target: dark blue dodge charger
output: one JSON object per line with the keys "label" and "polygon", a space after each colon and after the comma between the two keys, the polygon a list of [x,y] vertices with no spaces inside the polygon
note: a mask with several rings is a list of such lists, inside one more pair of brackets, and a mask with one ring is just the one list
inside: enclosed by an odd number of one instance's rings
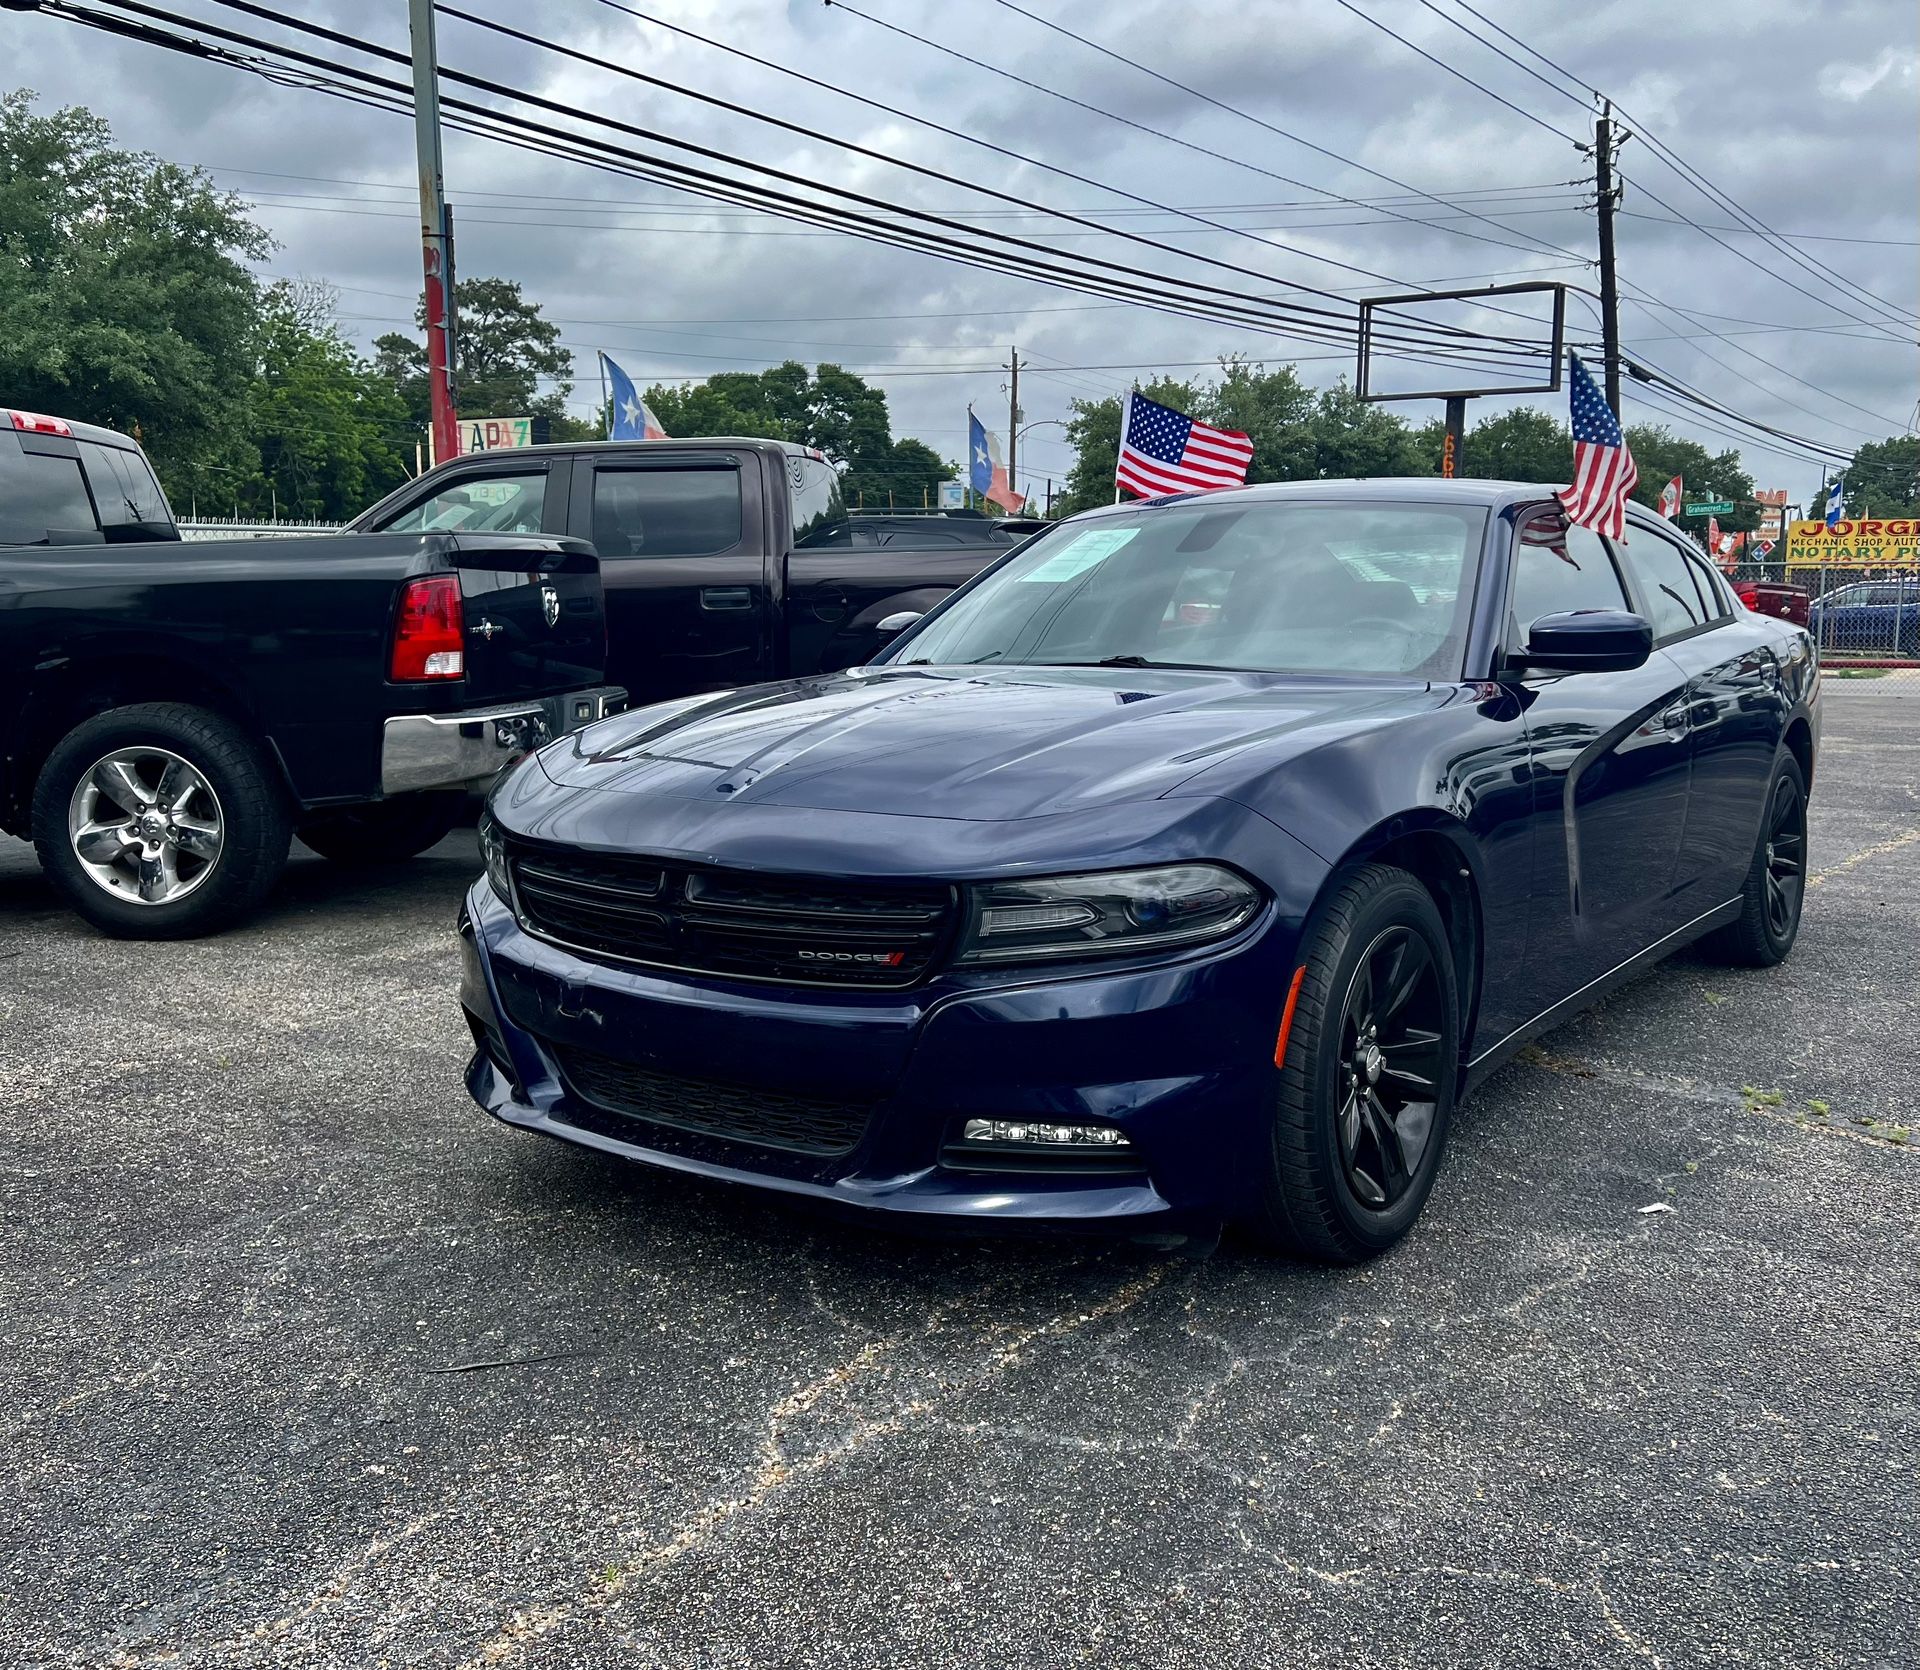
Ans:
{"label": "dark blue dodge charger", "polygon": [[1768,966],[1792,948],[1804,895],[1806,806],[1818,739],[1817,663],[1804,631],[1747,612],[1697,550],[1637,508],[1618,543],[1566,523],[1548,488],[1390,479],[1260,487],[1119,506],[1060,523],[943,601],[861,669],[655,706],[592,726],[526,759],[496,788],[482,832],[488,864],[461,917],[473,1096],[501,1120],[653,1164],[926,1221],[1103,1223],[1147,1235],[1197,1233],[1234,1220],[1286,1249],[1333,1261],[1371,1256],[1406,1231],[1432,1188],[1456,1099],[1526,1040],[1676,947],[1704,937],[1728,961]]}

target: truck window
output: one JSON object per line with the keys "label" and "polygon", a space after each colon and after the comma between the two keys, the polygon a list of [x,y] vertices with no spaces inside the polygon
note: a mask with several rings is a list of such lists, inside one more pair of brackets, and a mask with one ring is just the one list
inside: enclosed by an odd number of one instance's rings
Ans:
{"label": "truck window", "polygon": [[77,457],[27,451],[0,442],[0,545],[27,545],[48,543],[52,534],[98,536],[99,526]]}
{"label": "truck window", "polygon": [[379,531],[406,532],[448,531],[534,533],[542,531],[547,476],[544,471],[515,474],[468,476],[447,484],[385,522]]}
{"label": "truck window", "polygon": [[594,478],[592,523],[594,544],[601,560],[710,556],[737,547],[743,535],[740,471],[731,467],[696,469],[598,469]]}
{"label": "truck window", "polygon": [[162,490],[143,454],[83,439],[77,443],[81,462],[103,527],[109,528],[135,524],[170,524],[173,519]]}
{"label": "truck window", "polygon": [[796,544],[845,543],[838,541],[817,541],[809,538],[815,531],[844,521],[846,513],[837,473],[824,458],[805,453],[788,453],[785,460],[790,498],[792,523]]}

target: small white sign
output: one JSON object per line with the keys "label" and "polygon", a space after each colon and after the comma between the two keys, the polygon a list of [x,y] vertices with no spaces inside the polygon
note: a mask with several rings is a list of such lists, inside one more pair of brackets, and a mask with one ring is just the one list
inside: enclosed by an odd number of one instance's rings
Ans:
{"label": "small white sign", "polygon": [[951,480],[942,482],[939,486],[939,509],[944,510],[954,510],[964,508],[964,497],[965,491],[963,483]]}
{"label": "small white sign", "polygon": [[1090,530],[1081,534],[1020,578],[1027,582],[1056,583],[1074,578],[1098,565],[1134,538],[1140,530],[1136,527],[1110,530]]}
{"label": "small white sign", "polygon": [[493,450],[523,448],[532,445],[532,419],[526,416],[500,418],[464,419],[459,421],[460,448],[462,455]]}

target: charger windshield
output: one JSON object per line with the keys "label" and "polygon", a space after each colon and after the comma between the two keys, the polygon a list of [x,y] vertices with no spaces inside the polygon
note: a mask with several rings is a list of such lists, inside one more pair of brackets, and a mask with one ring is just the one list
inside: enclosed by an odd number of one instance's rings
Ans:
{"label": "charger windshield", "polygon": [[1423,505],[1256,503],[1210,506],[1202,501],[1064,525],[1034,541],[965,596],[878,659],[898,664],[1161,665],[1242,670],[1453,679],[1460,675],[1470,594],[1486,522],[1483,508]]}

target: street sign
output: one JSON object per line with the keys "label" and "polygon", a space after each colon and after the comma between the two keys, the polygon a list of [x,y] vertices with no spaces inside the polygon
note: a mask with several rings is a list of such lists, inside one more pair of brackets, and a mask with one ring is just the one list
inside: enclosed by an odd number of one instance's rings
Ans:
{"label": "street sign", "polygon": [[1690,516],[1698,516],[1715,515],[1731,513],[1734,508],[1733,502],[1724,500],[1688,502],[1684,506],[1684,514]]}

